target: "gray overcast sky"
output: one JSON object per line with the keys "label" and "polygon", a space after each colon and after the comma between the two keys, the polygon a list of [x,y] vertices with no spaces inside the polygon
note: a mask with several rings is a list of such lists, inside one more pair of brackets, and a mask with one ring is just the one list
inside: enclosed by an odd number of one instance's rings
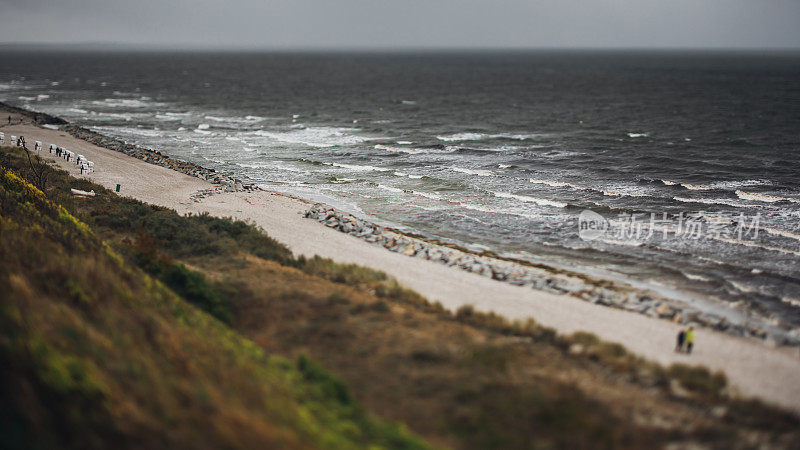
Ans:
{"label": "gray overcast sky", "polygon": [[800,0],[291,0],[0,0],[0,42],[47,42],[51,43],[100,42],[177,46],[183,47],[302,48],[450,47],[459,48],[492,47],[532,48],[541,47],[763,47],[800,48]]}

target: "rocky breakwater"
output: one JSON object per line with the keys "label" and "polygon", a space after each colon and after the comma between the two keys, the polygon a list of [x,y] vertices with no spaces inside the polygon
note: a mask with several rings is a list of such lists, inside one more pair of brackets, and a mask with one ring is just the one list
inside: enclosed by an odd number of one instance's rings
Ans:
{"label": "rocky breakwater", "polygon": [[733,323],[719,315],[698,310],[688,305],[622,286],[613,285],[607,281],[593,280],[583,275],[526,263],[522,261],[502,259],[430,242],[403,234],[342,212],[322,204],[316,204],[304,215],[329,227],[387,249],[410,257],[421,258],[499,281],[561,295],[570,295],[592,303],[633,312],[686,325],[708,328],[734,335],[768,339],[781,344],[800,345],[800,334],[795,330],[776,330],[748,323]]}
{"label": "rocky breakwater", "polygon": [[217,172],[213,169],[203,167],[192,163],[171,158],[159,152],[123,142],[118,139],[112,138],[73,124],[66,124],[60,128],[73,136],[103,148],[119,152],[155,165],[164,167],[195,177],[208,181],[219,186],[212,188],[198,191],[191,196],[192,200],[199,201],[205,197],[219,193],[227,192],[248,191],[259,190],[256,186],[244,182],[229,175]]}

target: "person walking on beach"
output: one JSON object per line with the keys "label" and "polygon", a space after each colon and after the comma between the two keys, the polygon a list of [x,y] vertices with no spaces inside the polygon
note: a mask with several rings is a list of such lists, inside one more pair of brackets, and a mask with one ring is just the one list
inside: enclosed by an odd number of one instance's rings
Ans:
{"label": "person walking on beach", "polygon": [[693,349],[694,339],[694,330],[693,326],[690,326],[685,335],[686,347],[686,352],[687,354],[691,354]]}
{"label": "person walking on beach", "polygon": [[8,119],[8,124],[10,125],[12,121],[12,118],[9,114]]}
{"label": "person walking on beach", "polygon": [[681,329],[678,334],[677,337],[675,352],[680,353],[682,353],[684,348],[685,339],[686,333],[685,329]]}

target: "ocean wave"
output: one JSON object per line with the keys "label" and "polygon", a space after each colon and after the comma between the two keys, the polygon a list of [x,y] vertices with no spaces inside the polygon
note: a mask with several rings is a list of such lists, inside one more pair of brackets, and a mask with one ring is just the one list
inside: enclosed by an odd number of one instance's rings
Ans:
{"label": "ocean wave", "polygon": [[95,105],[109,107],[136,108],[144,108],[150,106],[160,105],[160,103],[154,103],[147,100],[141,99],[127,99],[111,98],[107,98],[101,101],[92,101],[91,103]]}
{"label": "ocean wave", "polygon": [[753,193],[737,190],[735,192],[740,199],[756,201],[771,203],[786,201],[794,203],[800,203],[800,199],[790,198],[758,193]]}
{"label": "ocean wave", "polygon": [[437,136],[437,139],[447,142],[476,141],[490,139],[499,139],[524,140],[533,139],[544,136],[543,134],[515,134],[509,133],[491,134],[468,132],[463,133],[458,133],[442,136]]}
{"label": "ocean wave", "polygon": [[612,245],[623,246],[640,247],[645,245],[644,242],[629,240],[617,240],[601,238],[593,239],[593,241],[601,242]]}
{"label": "ocean wave", "polygon": [[420,179],[424,177],[422,175],[418,175],[410,174],[398,171],[395,171],[394,174],[396,176],[407,177],[411,179]]}
{"label": "ocean wave", "polygon": [[628,132],[627,135],[628,137],[633,138],[647,137],[650,135],[647,133],[638,133]]}
{"label": "ocean wave", "polygon": [[744,204],[740,202],[735,201],[726,199],[696,199],[680,197],[675,196],[673,200],[686,203],[712,204],[716,204],[737,207],[748,207],[749,205]]}
{"label": "ocean wave", "polygon": [[372,171],[383,172],[390,171],[391,169],[373,166],[367,165],[358,165],[338,163],[323,163],[323,164],[355,171],[362,172],[367,172]]}
{"label": "ocean wave", "polygon": [[418,154],[425,153],[423,150],[410,148],[400,147],[395,147],[379,144],[374,146],[375,149],[398,153]]}
{"label": "ocean wave", "polygon": [[490,208],[483,205],[479,205],[467,203],[459,203],[459,206],[463,208],[486,213],[495,214],[500,214],[516,216],[531,219],[541,219],[540,215],[531,214],[527,213],[522,213],[517,211],[503,210],[499,210],[494,208]]}
{"label": "ocean wave", "polygon": [[[649,197],[651,196],[645,193],[625,191],[615,191],[589,187],[581,186],[566,182],[548,180],[536,179],[531,178],[529,181],[535,184],[544,184],[553,187],[566,187],[583,191],[592,191],[601,193],[606,196]],[[628,189],[627,187],[622,189]]]}
{"label": "ocean wave", "polygon": [[401,189],[393,187],[380,184],[377,184],[377,187],[383,190],[385,190],[394,193],[402,194],[404,191]]}
{"label": "ocean wave", "polygon": [[83,109],[77,108],[70,108],[66,111],[81,114],[87,114],[90,112],[88,111]]}
{"label": "ocean wave", "polygon": [[260,121],[265,119],[262,117],[257,116],[235,117],[216,116],[208,115],[204,117],[205,119],[223,123],[252,123]]}
{"label": "ocean wave", "polygon": [[36,97],[34,96],[18,96],[19,101],[20,100],[27,101],[32,101],[36,100]]}
{"label": "ocean wave", "polygon": [[359,130],[351,128],[321,127],[304,127],[285,132],[260,130],[253,133],[256,135],[269,138],[281,142],[307,145],[313,147],[324,148],[345,145],[353,145],[384,138],[361,136],[352,133]]}
{"label": "ocean wave", "polygon": [[770,227],[759,227],[759,229],[764,231],[770,234],[784,237],[796,240],[800,240],[800,234],[795,233],[785,230],[778,229]]}
{"label": "ocean wave", "polygon": [[800,307],[800,299],[793,298],[786,296],[780,298],[781,301],[796,307]]}
{"label": "ocean wave", "polygon": [[716,188],[710,186],[696,185],[685,183],[681,183],[681,187],[682,186],[687,189],[692,190],[712,190]]}
{"label": "ocean wave", "polygon": [[542,206],[551,206],[560,208],[564,208],[568,206],[567,203],[551,200],[522,195],[500,192],[493,192],[494,195],[499,198],[515,199],[516,200],[528,203],[533,203]]}
{"label": "ocean wave", "polygon": [[476,169],[471,169],[455,167],[451,167],[451,170],[458,172],[467,174],[471,175],[475,175],[484,177],[493,176],[493,172],[488,170]]}
{"label": "ocean wave", "polygon": [[752,248],[756,248],[774,252],[777,252],[796,256],[800,256],[800,251],[793,250],[779,247],[768,246],[755,243],[751,241],[744,241],[735,239],[720,237],[708,236],[709,238],[730,244],[744,246]]}
{"label": "ocean wave", "polygon": [[432,193],[419,191],[411,191],[413,194],[433,200],[442,200],[443,198],[442,196],[436,193]]}
{"label": "ocean wave", "polygon": [[512,167],[511,165],[507,164],[498,164],[498,168],[503,169]]}
{"label": "ocean wave", "polygon": [[681,272],[682,275],[688,279],[694,281],[698,281],[707,282],[711,281],[711,279],[700,275],[692,274],[684,272]]}

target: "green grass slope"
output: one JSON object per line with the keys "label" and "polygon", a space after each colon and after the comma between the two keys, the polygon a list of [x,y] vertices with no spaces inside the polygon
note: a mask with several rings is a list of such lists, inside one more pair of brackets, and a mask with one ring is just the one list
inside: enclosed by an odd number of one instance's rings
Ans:
{"label": "green grass slope", "polygon": [[111,249],[91,229],[10,170],[0,169],[0,372],[0,443],[3,448],[191,447],[196,448],[422,448],[426,445],[400,426],[371,417],[355,403],[342,383],[311,360],[301,357],[295,362],[268,354],[217,319],[179,297],[163,283],[130,264]]}

